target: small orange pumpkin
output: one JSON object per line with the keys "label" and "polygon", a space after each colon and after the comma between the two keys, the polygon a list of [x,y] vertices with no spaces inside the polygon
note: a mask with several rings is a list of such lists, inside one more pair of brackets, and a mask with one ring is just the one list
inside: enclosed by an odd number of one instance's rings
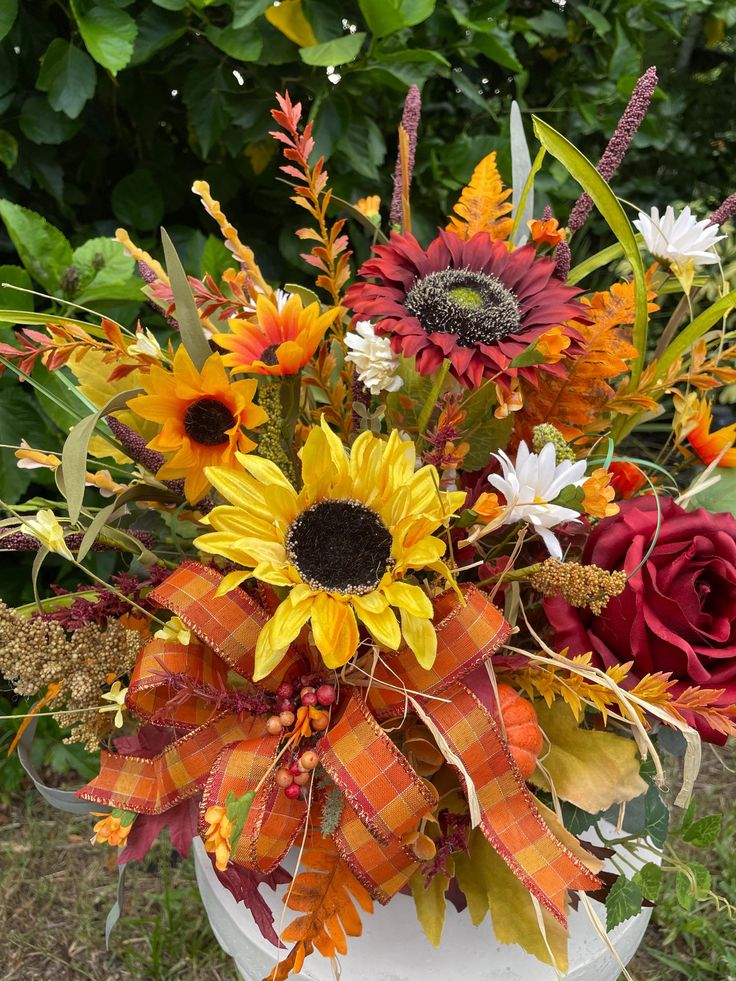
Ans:
{"label": "small orange pumpkin", "polygon": [[[508,684],[498,684],[498,693],[499,707],[503,720],[510,751],[524,779],[528,780],[534,770],[543,745],[543,737],[533,705]],[[495,715],[498,722],[498,711]]]}

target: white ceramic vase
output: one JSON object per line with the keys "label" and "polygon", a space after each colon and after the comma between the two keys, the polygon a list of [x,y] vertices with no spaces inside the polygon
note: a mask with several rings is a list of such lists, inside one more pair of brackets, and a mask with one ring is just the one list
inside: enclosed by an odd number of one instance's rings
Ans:
{"label": "white ceramic vase", "polygon": [[[474,927],[466,911],[459,915],[449,903],[441,947],[433,948],[420,930],[412,898],[397,894],[387,908],[376,905],[374,915],[363,916],[363,935],[349,940],[349,955],[341,959],[342,981],[557,981],[557,973],[517,947],[497,942],[488,916],[479,927]],[[223,950],[233,958],[244,981],[262,981],[276,964],[276,949],[263,939],[248,910],[236,902],[218,880],[200,839],[194,841],[194,861],[200,893],[215,937]],[[619,963],[595,929],[582,905],[569,916],[570,943],[568,981],[616,981],[620,974]],[[650,919],[650,908],[615,928],[608,937],[625,965],[638,949]],[[335,981],[329,962],[316,953],[307,960],[294,981]],[[283,910],[281,899],[283,888],[275,892],[262,886],[261,893],[273,909],[277,930]],[[648,851],[635,863],[627,856],[630,865],[659,860]],[[605,924],[605,908],[598,902],[591,902],[601,922]],[[286,923],[294,914],[287,913]]]}

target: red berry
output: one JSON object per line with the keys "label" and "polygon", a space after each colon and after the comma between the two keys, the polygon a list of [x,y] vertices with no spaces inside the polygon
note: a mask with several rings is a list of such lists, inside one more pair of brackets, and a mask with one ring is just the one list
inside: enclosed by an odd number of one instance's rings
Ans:
{"label": "red berry", "polygon": [[309,706],[313,706],[317,705],[317,696],[313,690],[302,694],[301,699],[302,705]]}
{"label": "red berry", "polygon": [[296,783],[292,783],[284,789],[284,793],[288,799],[295,799],[301,796],[301,789]]}
{"label": "red berry", "polygon": [[295,708],[295,702],[289,699],[282,699],[278,704],[278,712],[293,712]]}
{"label": "red berry", "polygon": [[294,693],[294,686],[288,682],[284,682],[277,688],[277,697],[282,700],[287,700],[292,698]]}
{"label": "red berry", "polygon": [[293,776],[286,768],[279,768],[276,772],[274,779],[277,786],[285,790],[287,790],[293,783]]}
{"label": "red berry", "polygon": [[294,776],[298,775],[303,772],[299,765],[300,764],[296,761],[291,763],[287,771]]}
{"label": "red berry", "polygon": [[316,693],[317,699],[320,705],[327,706],[332,705],[336,699],[336,692],[334,686],[327,684],[323,684],[317,689]]}

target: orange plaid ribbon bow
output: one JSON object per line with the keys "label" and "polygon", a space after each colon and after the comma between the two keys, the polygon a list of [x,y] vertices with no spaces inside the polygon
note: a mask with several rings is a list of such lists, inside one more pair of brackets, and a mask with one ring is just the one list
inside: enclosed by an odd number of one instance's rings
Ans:
{"label": "orange plaid ribbon bow", "polygon": [[[377,722],[405,712],[407,692],[440,734],[462,784],[479,813],[475,820],[490,843],[534,896],[564,925],[566,889],[593,890],[601,883],[548,828],[525,784],[491,712],[462,680],[501,647],[511,629],[482,591],[464,587],[464,606],[449,591],[434,601],[438,651],[433,668],[424,671],[413,657],[394,655],[378,663],[368,689],[344,686],[332,723],[315,747],[324,768],[344,795],[345,804],[334,838],[344,861],[377,900],[384,904],[407,884],[418,865],[401,839],[434,809],[435,796]],[[138,717],[187,731],[151,760],[103,752],[100,774],[78,793],[85,799],[142,813],[158,813],[201,791],[200,831],[204,832],[206,808],[260,786],[230,859],[250,870],[265,873],[277,867],[303,827],[306,817],[306,801],[288,798],[274,783],[280,737],[267,734],[264,717],[237,711],[227,677],[232,670],[248,681],[253,677],[255,642],[269,615],[240,589],[216,597],[221,575],[209,568],[188,561],[152,592],[152,600],[175,613],[198,638],[185,646],[175,641],[151,639],[140,652],[129,687],[128,706]],[[296,646],[264,683],[273,692],[287,676],[297,676],[310,666]],[[179,695],[172,697],[172,676],[183,681]]]}

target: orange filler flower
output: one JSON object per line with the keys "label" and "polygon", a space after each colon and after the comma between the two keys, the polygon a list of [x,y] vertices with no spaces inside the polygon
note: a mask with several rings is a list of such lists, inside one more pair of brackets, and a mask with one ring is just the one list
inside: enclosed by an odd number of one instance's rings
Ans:
{"label": "orange filler flower", "polygon": [[225,871],[229,862],[231,851],[230,839],[233,829],[233,823],[227,816],[227,808],[218,804],[207,808],[204,816],[208,826],[205,836],[205,851],[215,854],[215,863],[218,870]]}
{"label": "orange filler flower", "polygon": [[600,518],[612,516],[618,513],[619,507],[614,501],[615,491],[612,485],[612,474],[604,468],[596,468],[582,485],[584,495],[583,504],[585,512],[592,517]]}
{"label": "orange filler flower", "polygon": [[94,833],[91,839],[91,843],[106,843],[112,847],[123,847],[133,826],[135,814],[123,811],[114,811],[109,814],[102,814],[98,812],[93,812],[93,816],[101,817],[101,820],[96,823],[93,828]]}
{"label": "orange filler flower", "polygon": [[320,304],[316,301],[305,308],[299,295],[290,293],[284,301],[283,295],[259,294],[256,300],[256,311],[254,319],[228,319],[229,332],[215,334],[213,340],[228,353],[222,361],[236,372],[250,372],[262,375],[294,375],[310,361],[325,333],[339,315],[339,307],[333,307],[320,314]]}
{"label": "orange filler flower", "polygon": [[258,384],[255,379],[231,382],[224,366],[224,359],[218,354],[211,354],[199,372],[184,347],[180,345],[174,357],[173,371],[154,365],[142,382],[147,394],[130,399],[129,408],[143,418],[161,424],[161,431],[146,445],[164,454],[166,462],[156,475],[160,479],[185,478],[184,490],[190,504],[201,500],[211,486],[205,475],[205,468],[211,466],[237,467],[235,452],[248,453],[257,445],[243,430],[255,430],[268,419],[266,412],[252,401]]}
{"label": "orange filler flower", "polygon": [[719,458],[718,466],[724,468],[736,467],[736,422],[712,432],[712,406],[708,400],[700,398],[693,391],[686,398],[675,396],[676,413],[675,430],[678,442],[686,438],[691,449],[705,465],[709,465]]}
{"label": "orange filler flower", "polygon": [[533,219],[527,223],[530,230],[532,241],[538,245],[547,244],[553,247],[557,245],[561,242],[565,241],[566,235],[564,228],[559,228],[557,219],[550,218],[545,220]]}

